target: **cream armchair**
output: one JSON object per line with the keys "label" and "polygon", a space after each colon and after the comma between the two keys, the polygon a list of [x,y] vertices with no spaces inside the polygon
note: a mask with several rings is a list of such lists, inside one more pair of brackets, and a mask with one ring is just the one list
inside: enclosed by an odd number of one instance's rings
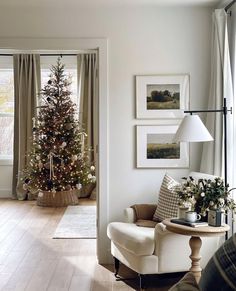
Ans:
{"label": "cream armchair", "polygon": [[[112,222],[108,225],[107,234],[111,241],[111,254],[113,255],[115,263],[115,276],[118,276],[119,267],[119,263],[122,263],[139,274],[140,278],[140,288],[142,289],[145,283],[144,280],[146,274],[158,274],[188,271],[191,265],[191,261],[189,257],[190,253],[189,241],[190,237],[189,236],[179,235],[168,231],[163,223],[159,223],[153,228],[136,226],[135,222],[136,216],[133,208],[128,208],[124,210],[125,222]],[[201,257],[202,255],[201,266],[203,268],[219,246],[219,238],[215,237],[202,238]]]}

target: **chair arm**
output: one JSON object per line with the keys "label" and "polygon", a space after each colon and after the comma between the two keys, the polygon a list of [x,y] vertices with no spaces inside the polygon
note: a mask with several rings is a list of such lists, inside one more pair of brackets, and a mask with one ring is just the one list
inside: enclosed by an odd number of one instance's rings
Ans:
{"label": "chair arm", "polygon": [[190,261],[189,257],[190,253],[189,241],[190,237],[188,236],[176,234],[167,230],[165,225],[162,223],[158,223],[155,228],[155,249],[154,253],[158,258],[158,269],[162,272],[179,272],[188,270],[190,266]]}
{"label": "chair arm", "polygon": [[124,222],[129,223],[134,223],[136,221],[136,217],[134,209],[130,207],[129,207],[125,209],[124,212]]}

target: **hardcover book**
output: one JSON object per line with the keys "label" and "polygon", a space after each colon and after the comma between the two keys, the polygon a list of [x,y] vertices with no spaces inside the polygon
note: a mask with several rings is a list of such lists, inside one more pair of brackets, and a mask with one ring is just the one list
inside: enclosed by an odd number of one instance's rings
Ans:
{"label": "hardcover book", "polygon": [[192,222],[186,221],[185,219],[175,218],[170,220],[173,224],[174,223],[179,224],[192,227],[197,227],[208,226],[208,224],[209,223],[200,221]]}

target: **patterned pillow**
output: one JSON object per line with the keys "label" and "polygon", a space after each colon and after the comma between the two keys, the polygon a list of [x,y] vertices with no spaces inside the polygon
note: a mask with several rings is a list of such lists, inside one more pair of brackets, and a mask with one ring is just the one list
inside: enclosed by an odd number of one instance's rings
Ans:
{"label": "patterned pillow", "polygon": [[155,221],[161,221],[167,218],[173,217],[177,217],[178,211],[178,196],[176,192],[177,188],[181,185],[179,183],[171,177],[169,175],[165,174],[160,190],[159,195],[157,206],[153,219]]}

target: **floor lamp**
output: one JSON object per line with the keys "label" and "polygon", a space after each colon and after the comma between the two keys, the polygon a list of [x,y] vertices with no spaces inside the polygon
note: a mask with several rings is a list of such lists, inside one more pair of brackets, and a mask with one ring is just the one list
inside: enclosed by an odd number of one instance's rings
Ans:
{"label": "floor lamp", "polygon": [[[202,122],[198,115],[193,115],[193,113],[208,113],[210,112],[215,113],[219,112],[223,114],[223,118],[224,140],[224,181],[225,187],[227,184],[227,128],[227,114],[229,111],[232,115],[232,106],[229,110],[226,105],[226,98],[223,99],[223,105],[222,109],[210,110],[196,110],[184,111],[184,113],[190,113],[190,115],[186,115],[182,121],[175,135],[174,140],[176,142],[197,142],[212,141],[213,139],[211,135],[205,126]],[[228,221],[227,214],[226,216],[226,224]],[[232,224],[232,233],[233,231],[233,222]]]}

